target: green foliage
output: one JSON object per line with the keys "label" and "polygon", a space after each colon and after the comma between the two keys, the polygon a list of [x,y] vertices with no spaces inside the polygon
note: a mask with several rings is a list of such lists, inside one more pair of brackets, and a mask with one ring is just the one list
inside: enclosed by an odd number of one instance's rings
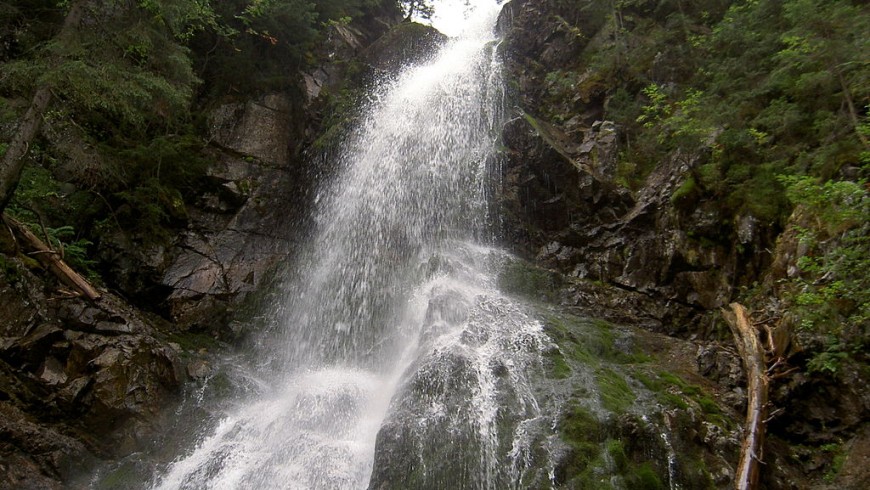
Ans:
{"label": "green foliage", "polygon": [[[870,318],[870,235],[870,195],[865,181],[828,181],[821,183],[811,177],[789,176],[780,178],[787,188],[787,195],[806,217],[807,227],[800,229],[799,239],[808,252],[796,262],[802,274],[786,285],[787,297],[799,319],[801,328],[811,331],[850,339],[850,343],[864,343],[867,334],[866,326]],[[816,371],[836,371],[837,360],[842,359],[840,342],[829,342],[829,348],[815,357],[808,367]]]}
{"label": "green foliage", "polygon": [[326,57],[324,41],[338,28],[342,28],[365,13],[365,9],[390,3],[379,0],[229,0],[214,4],[218,28],[201,32],[191,42],[195,64],[198,72],[205,81],[204,92],[219,95],[260,93],[271,90],[296,90],[295,79],[299,69],[318,59],[316,52]]}
{"label": "green foliage", "polygon": [[694,195],[698,191],[697,187],[698,187],[694,177],[689,176],[674,192],[671,196],[670,201],[676,204]]}
{"label": "green foliage", "polygon": [[400,0],[406,18],[411,19],[430,19],[435,11],[431,0]]}
{"label": "green foliage", "polygon": [[814,219],[814,227],[817,233],[823,233],[827,236],[832,236],[859,226],[870,219],[870,196],[867,191],[867,182],[863,180],[857,182],[849,181],[836,181],[830,180],[820,184],[817,179],[810,176],[790,175],[792,176],[781,176],[779,180],[785,185],[787,198],[795,205],[804,206]]}
{"label": "green foliage", "polygon": [[547,79],[550,87],[591,79],[609,88],[605,117],[616,121],[624,131],[624,148],[620,156],[617,179],[628,188],[637,188],[658,160],[678,157],[695,166],[692,178],[697,187],[678,189],[677,198],[691,196],[716,202],[723,216],[753,215],[769,227],[782,226],[791,210],[778,175],[808,176],[829,180],[841,169],[870,160],[870,150],[860,139],[869,131],[866,106],[870,91],[868,67],[862,56],[868,49],[869,17],[866,4],[844,0],[761,0],[742,2],[711,2],[703,7],[650,2],[616,2],[607,16],[610,27],[590,42],[572,73],[555,72]]}
{"label": "green foliage", "polygon": [[84,17],[93,21],[84,21],[35,46],[3,64],[4,77],[0,81],[1,88],[28,95],[37,87],[49,87],[58,100],[78,114],[97,113],[125,132],[144,130],[153,126],[171,127],[178,118],[185,116],[198,80],[193,72],[188,50],[182,43],[193,33],[214,21],[207,4],[199,1],[153,0],[120,4],[110,0],[95,0],[84,4]]}
{"label": "green foliage", "polygon": [[[55,228],[48,227],[44,228],[46,234],[50,245],[52,249],[60,251],[63,259],[73,267],[80,271],[83,271],[95,277],[92,268],[96,265],[96,261],[88,258],[88,247],[94,244],[85,238],[78,238],[73,226],[65,225]],[[32,230],[38,233],[40,230]]]}
{"label": "green foliage", "polygon": [[51,226],[52,222],[66,222],[65,213],[82,211],[82,207],[78,206],[63,192],[61,183],[56,180],[48,169],[40,166],[27,166],[23,173],[18,190],[6,211],[24,224],[50,247],[59,253],[68,264],[92,280],[98,280],[98,275],[95,271],[96,261],[90,256],[93,243],[77,231],[73,226],[66,224]]}
{"label": "green foliage", "polygon": [[[120,232],[141,240],[168,240],[187,221],[187,201],[212,184],[205,179],[203,126],[193,127],[191,112],[198,94],[227,95],[258,91],[295,89],[295,73],[327,44],[321,42],[373,7],[398,12],[398,5],[385,0],[230,0],[222,3],[203,0],[92,0],[69,2],[50,0],[13,0],[0,6],[0,108],[0,125],[19,117],[36,88],[50,88],[53,103],[44,115],[47,141],[32,141],[21,184],[9,207],[10,211],[64,251],[68,263],[86,273],[97,266],[92,258],[104,235]],[[68,12],[75,6],[83,6],[82,20],[62,28]]]}
{"label": "green foliage", "polygon": [[807,368],[810,373],[816,373],[824,375],[833,375],[838,373],[842,364],[850,355],[844,350],[842,345],[837,342],[836,338],[829,338],[827,347],[824,351],[818,352],[807,362]]}
{"label": "green foliage", "polygon": [[823,444],[819,449],[823,452],[831,456],[831,463],[827,470],[823,476],[823,480],[829,484],[834,482],[842,469],[848,454],[842,444],[838,443]]}

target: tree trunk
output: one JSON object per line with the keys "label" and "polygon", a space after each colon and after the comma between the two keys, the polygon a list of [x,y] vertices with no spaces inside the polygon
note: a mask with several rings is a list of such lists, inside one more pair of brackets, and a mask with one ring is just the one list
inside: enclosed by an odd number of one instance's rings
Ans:
{"label": "tree trunk", "polygon": [[[5,209],[12,197],[20,179],[29,147],[39,130],[45,113],[52,99],[51,88],[45,85],[37,87],[29,107],[21,121],[15,134],[9,143],[6,152],[0,160],[0,213]],[[78,26],[81,20],[86,0],[78,0],[72,4],[60,31],[56,36],[56,39],[63,40],[69,37]]]}
{"label": "tree trunk", "polygon": [[870,148],[870,142],[867,138],[861,131],[860,126],[860,122],[854,102],[851,93],[844,77],[839,69],[835,67],[833,70],[837,76],[847,105],[849,115],[853,125],[855,133],[864,146]]}
{"label": "tree trunk", "polygon": [[744,437],[734,486],[738,490],[752,490],[758,488],[759,474],[759,466],[762,458],[766,423],[769,381],[764,356],[764,349],[756,330],[752,325],[744,307],[738,303],[731,303],[732,313],[723,309],[722,312],[734,336],[746,372],[748,398]]}
{"label": "tree trunk", "polygon": [[21,239],[25,242],[28,248],[32,250],[31,254],[51,272],[63,282],[90,300],[95,301],[99,299],[101,295],[89,282],[71,268],[59,257],[57,252],[53,250],[23,225],[16,220],[4,214],[2,217],[7,226]]}

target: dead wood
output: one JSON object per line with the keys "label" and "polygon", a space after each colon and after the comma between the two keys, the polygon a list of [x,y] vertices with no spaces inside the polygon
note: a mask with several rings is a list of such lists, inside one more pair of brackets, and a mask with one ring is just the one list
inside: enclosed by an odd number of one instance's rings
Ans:
{"label": "dead wood", "polygon": [[28,254],[34,257],[65,284],[74,289],[83,296],[92,301],[98,300],[101,295],[86,279],[76,272],[65,263],[56,251],[52,249],[41,240],[24,225],[10,216],[3,214],[3,220],[19,239],[23,241]]}
{"label": "dead wood", "polygon": [[721,310],[733,334],[747,377],[747,414],[743,441],[735,479],[735,489],[740,490],[752,490],[758,488],[759,474],[759,465],[762,464],[764,439],[767,420],[769,381],[764,355],[764,348],[758,336],[758,331],[752,324],[744,307],[737,302],[730,305],[732,311]]}

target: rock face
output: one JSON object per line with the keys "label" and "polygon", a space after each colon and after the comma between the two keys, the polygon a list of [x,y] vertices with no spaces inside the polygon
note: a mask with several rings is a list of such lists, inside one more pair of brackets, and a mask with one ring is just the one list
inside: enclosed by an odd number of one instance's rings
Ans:
{"label": "rock face", "polygon": [[[281,134],[278,128],[287,127],[274,121],[265,123],[266,127],[250,124],[237,131],[250,131],[249,136],[262,135],[262,141],[246,143],[265,157],[280,157],[284,160],[260,160],[250,155],[239,155],[217,150],[212,151],[213,162],[207,173],[214,190],[201,196],[196,207],[190,210],[189,227],[181,233],[171,261],[163,272],[161,283],[172,290],[168,298],[171,319],[182,327],[218,331],[227,321],[227,309],[243,300],[247,294],[264,285],[284,257],[291,252],[301,219],[294,213],[300,209],[297,199],[304,191],[299,188],[300,179],[293,178],[301,173],[298,161],[293,165],[278,147],[268,148],[265,143],[286,141],[286,133]],[[241,120],[252,117],[246,110]],[[245,136],[237,135],[238,139],[245,140]]]}
{"label": "rock face", "polygon": [[293,104],[286,94],[277,93],[265,95],[257,99],[241,103],[233,103],[221,105],[209,114],[210,142],[216,146],[277,166],[285,166],[289,164],[291,149],[300,142],[292,140],[295,132],[290,130],[292,125],[298,119],[293,117]]}
{"label": "rock face", "polygon": [[106,294],[94,305],[80,299],[59,296],[18,259],[4,259],[4,274],[0,274],[0,316],[5,320],[0,329],[0,421],[0,488],[60,488],[59,480],[66,480],[91,459],[122,454],[130,450],[147,435],[154,416],[175,392],[183,377],[177,349],[162,339],[155,322],[138,313],[114,296]]}
{"label": "rock face", "polygon": [[[769,355],[807,366],[807,349],[825,355],[824,339],[801,331],[778,301],[781,280],[799,275],[798,260],[809,253],[798,237],[799,230],[808,226],[797,213],[781,229],[778,223],[762,223],[752,214],[725,215],[718,203],[703,199],[697,183],[699,169],[712,147],[691,155],[676,150],[660,159],[641,181],[628,183],[618,155],[631,143],[606,110],[613,94],[597,80],[592,67],[577,66],[582,52],[602,47],[611,37],[605,14],[593,3],[580,10],[575,3],[544,0],[514,0],[505,7],[498,26],[506,38],[501,46],[517,112],[504,129],[503,188],[499,197],[505,218],[503,236],[517,252],[561,277],[557,300],[575,311],[696,341],[699,371],[724,391],[720,401],[740,412],[744,401],[742,368],[730,347],[730,336],[721,330],[720,308],[737,299],[744,290],[761,286],[770,295],[756,306],[757,318],[770,318],[771,335],[793,340]],[[866,394],[853,388],[864,385],[865,367],[843,364],[837,373],[821,374],[808,369],[774,381],[770,401],[782,411],[770,422],[765,485],[769,488],[806,488],[810,479],[835,471],[834,458],[845,458],[844,446],[864,447],[870,406]],[[568,90],[550,90],[564,72],[571,72]],[[659,83],[670,83],[664,71],[650,76]],[[849,481],[868,477],[854,472]]]}
{"label": "rock face", "polygon": [[[208,122],[207,172],[186,209],[182,209],[167,237],[143,237],[120,232],[101,237],[99,253],[108,285],[150,313],[144,313],[106,291],[96,304],[61,294],[55,279],[18,252],[13,239],[0,229],[0,349],[0,489],[62,488],[93,461],[117,457],[136,449],[151,436],[159,412],[187,378],[200,379],[210,374],[210,362],[168,340],[189,331],[227,339],[245,334],[232,320],[253,292],[263,291],[305,232],[316,179],[331,172],[309,147],[334,123],[338,93],[359,89],[366,81],[398,69],[407,60],[420,55],[442,39],[434,29],[407,23],[390,32],[402,20],[393,4],[386,3],[350,25],[331,25],[327,38],[314,55],[322,63],[298,75],[298,83],[287,90],[215,102],[205,115]],[[77,166],[89,163],[74,132],[48,127],[45,137]],[[374,43],[389,31],[390,35],[382,42]]]}
{"label": "rock face", "polygon": [[321,59],[327,60],[309,72],[301,74],[300,93],[271,93],[249,100],[219,105],[208,113],[210,135],[208,189],[198,197],[196,206],[188,209],[188,227],[180,231],[172,245],[141,247],[118,236],[115,262],[123,265],[118,272],[119,277],[128,277],[130,269],[142,272],[122,283],[134,288],[127,294],[148,293],[159,302],[165,299],[169,318],[181,328],[206,331],[222,336],[234,336],[225,329],[237,308],[250,294],[265,287],[306,230],[307,211],[318,174],[328,173],[331,169],[319,167],[314,154],[302,155],[315,138],[332,129],[320,126],[337,93],[363,84],[374,77],[397,70],[402,64],[434,47],[443,37],[432,28],[411,23],[403,23],[388,30],[390,24],[399,20],[385,15],[353,26],[331,26]]}
{"label": "rock face", "polygon": [[[617,158],[621,149],[620,128],[616,123],[602,119],[606,100],[604,88],[581,82],[573,100],[556,99],[544,93],[544,77],[569,65],[603,26],[593,15],[572,20],[583,35],[570,30],[557,17],[571,14],[555,3],[529,0],[510,3],[499,22],[506,36],[503,49],[508,75],[516,88],[515,99],[521,111],[505,128],[504,190],[500,199],[506,218],[504,234],[522,254],[569,276],[604,283],[609,293],[597,299],[580,291],[567,301],[594,311],[600,306],[619,310],[620,304],[635,304],[637,311],[625,316],[662,332],[711,334],[697,327],[700,315],[726,305],[739,286],[758,278],[758,251],[771,243],[769,237],[759,236],[751,216],[741,217],[737,223],[727,223],[710,203],[699,202],[687,190],[698,156],[675,154],[658,164],[639,188],[631,190],[617,180]],[[721,236],[723,240],[715,242],[700,240],[696,236]]]}

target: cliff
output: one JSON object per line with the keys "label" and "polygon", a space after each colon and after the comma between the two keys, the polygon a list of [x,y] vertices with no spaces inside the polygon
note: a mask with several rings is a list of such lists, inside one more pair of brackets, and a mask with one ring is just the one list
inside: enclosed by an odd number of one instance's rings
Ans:
{"label": "cliff", "polygon": [[[831,73],[824,67],[788,65],[786,32],[813,40],[810,22],[827,22],[828,34],[847,45],[858,42],[851,23],[836,10],[852,11],[866,22],[867,10],[845,1],[810,14],[800,6],[767,1],[750,6],[722,1],[703,7],[650,2],[576,4],[543,0],[515,0],[506,6],[499,24],[506,37],[502,48],[513,93],[514,114],[504,131],[503,189],[500,195],[506,241],[519,253],[551,272],[557,302],[575,311],[689,340],[695,347],[698,371],[732,394],[718,399],[739,412],[746,403],[731,338],[720,310],[736,300],[750,305],[762,338],[780,347],[767,353],[773,379],[770,430],[762,479],[763,488],[800,488],[833,484],[840,488],[860,488],[868,477],[860,468],[867,441],[868,398],[861,388],[866,382],[866,295],[866,232],[866,147],[860,134],[867,111],[857,110],[862,123],[850,119],[848,98],[867,91],[847,82],[815,86],[819,93],[801,95],[779,83],[799,83],[811,73],[828,81]],[[763,116],[783,122],[786,110],[807,120],[831,117],[829,133],[797,136],[763,121]],[[837,233],[819,229],[821,207],[854,217],[837,219]],[[837,185],[853,193],[848,206],[833,188]],[[771,79],[789,72],[790,80],[768,80],[757,69],[770,69]],[[818,166],[794,164],[821,153]],[[763,23],[773,13],[785,16],[783,22]],[[797,182],[820,199],[811,204]],[[839,281],[844,288],[833,294],[826,286]],[[840,253],[864,257],[863,267]],[[851,264],[848,270],[831,265],[837,261]],[[844,48],[837,56],[855,56]],[[788,110],[779,97],[790,97]]]}
{"label": "cliff", "polygon": [[[261,297],[268,296],[275,275],[305,235],[314,182],[331,169],[305,154],[328,150],[330,136],[346,124],[361,93],[377,77],[388,75],[409,58],[441,41],[433,29],[403,22],[396,4],[385,2],[355,13],[353,19],[321,25],[322,34],[305,63],[283,71],[281,83],[259,81],[275,66],[261,66],[259,73],[217,72],[209,52],[195,49],[209,41],[208,50],[229,41],[207,31],[191,41],[205,77],[193,111],[198,124],[183,128],[179,134],[125,142],[127,150],[106,147],[93,132],[101,123],[84,127],[68,119],[46,119],[9,212],[21,218],[62,257],[94,284],[101,297],[93,302],[77,294],[36,261],[23,240],[5,225],[0,232],[0,403],[0,488],[63,488],[89,484],[80,476],[102,461],[120,458],[148,444],[166,421],[166,410],[177,403],[184,387],[211,374],[214,357],[228,348],[227,341],[240,342],[254,325]],[[15,113],[23,104],[11,97],[2,101],[14,112],[4,115],[4,137],[15,131]],[[136,176],[138,162],[157,162],[157,168]],[[15,44],[3,59],[15,58]]]}
{"label": "cliff", "polygon": [[[591,463],[610,464],[628,484],[657,488],[673,468],[643,464],[647,454],[677,450],[688,455],[677,479],[688,487],[731,487],[745,399],[745,376],[721,310],[733,302],[746,303],[768,349],[772,385],[763,488],[865,488],[870,396],[867,391],[868,290],[867,67],[858,61],[866,46],[867,8],[862,2],[808,0],[743,2],[570,2],[555,0],[513,0],[505,6],[499,25],[512,113],[502,135],[497,195],[502,243],[523,259],[507,268],[501,286],[546,310],[545,330],[559,348],[547,353],[547,386],[563,383],[565,408],[556,425],[565,447],[553,469],[557,484],[581,486],[592,481]],[[8,209],[96,285],[103,297],[95,302],[76,296],[40,264],[10,228],[0,233],[0,488],[59,488],[73,484],[78,472],[137,450],[151,438],[184,387],[210,376],[217,357],[255,328],[280,270],[307,235],[315,185],[335,172],[326,156],[351,125],[368,83],[438,45],[444,38],[429,28],[406,22],[392,2],[377,3],[300,27],[278,11],[231,26],[237,37],[206,29],[188,39],[186,47],[200,78],[187,115],[168,121],[175,107],[156,99],[144,129],[128,125],[117,113],[63,92],[35,140],[17,193]],[[0,60],[11,75],[0,82],[0,135],[8,142],[28,104],[19,61],[55,33],[59,15],[27,16],[27,2],[13,2],[25,14],[0,9]],[[619,415],[602,422],[575,403],[573,390],[590,375],[602,376],[602,403]],[[644,392],[658,428],[628,414],[633,389]],[[406,474],[400,458],[378,462],[383,475]],[[601,357],[607,369],[589,365],[589,356]],[[287,22],[279,40],[273,18]],[[238,22],[241,12],[217,12]],[[138,44],[123,59],[139,59]]]}

